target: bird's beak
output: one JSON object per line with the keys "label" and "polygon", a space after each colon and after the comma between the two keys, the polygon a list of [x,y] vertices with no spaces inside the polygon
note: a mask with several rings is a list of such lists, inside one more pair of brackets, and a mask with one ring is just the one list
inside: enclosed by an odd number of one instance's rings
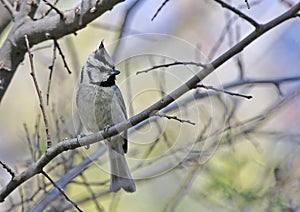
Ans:
{"label": "bird's beak", "polygon": [[115,75],[115,76],[121,73],[119,72],[121,71],[119,71],[115,69],[113,69],[111,73],[111,75]]}

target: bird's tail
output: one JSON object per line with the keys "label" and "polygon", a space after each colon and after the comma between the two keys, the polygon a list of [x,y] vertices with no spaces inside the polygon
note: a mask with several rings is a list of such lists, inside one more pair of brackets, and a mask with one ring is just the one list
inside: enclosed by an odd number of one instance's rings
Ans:
{"label": "bird's tail", "polygon": [[111,171],[110,186],[110,191],[112,192],[116,192],[120,190],[122,187],[125,191],[130,192],[135,192],[136,190],[135,184],[134,181],[131,176],[130,172],[125,156],[122,151],[117,151],[110,146],[108,148],[109,153],[110,167]]}

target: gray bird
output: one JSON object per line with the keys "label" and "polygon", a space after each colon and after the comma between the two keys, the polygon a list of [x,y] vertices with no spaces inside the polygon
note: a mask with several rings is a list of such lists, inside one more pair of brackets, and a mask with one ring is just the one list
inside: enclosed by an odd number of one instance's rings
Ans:
{"label": "gray bird", "polygon": [[[90,55],[82,70],[78,90],[77,89],[76,104],[78,109],[79,117],[84,128],[91,132],[96,132],[123,121],[127,119],[125,104],[120,90],[115,83],[116,76],[120,73],[115,67],[111,57],[108,54],[102,41],[99,47],[99,48]],[[113,137],[110,140],[106,141],[108,148],[109,155],[111,176],[110,181],[110,191],[115,192],[119,191],[122,187],[126,192],[134,192],[136,189],[135,184],[132,178],[124,155],[127,151],[127,131],[125,131]]]}

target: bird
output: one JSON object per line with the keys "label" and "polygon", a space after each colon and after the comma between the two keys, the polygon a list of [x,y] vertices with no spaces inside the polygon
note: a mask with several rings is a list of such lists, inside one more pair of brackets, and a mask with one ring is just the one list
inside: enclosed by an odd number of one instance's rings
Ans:
{"label": "bird", "polygon": [[[127,119],[127,114],[124,100],[121,92],[119,88],[116,84],[116,76],[121,72],[115,69],[115,64],[105,48],[102,40],[99,48],[94,51],[88,58],[81,71],[79,83],[76,96],[76,104],[79,117],[83,127],[90,132],[94,133],[108,128]],[[110,192],[118,192],[121,188],[127,192],[135,192],[136,188],[135,183],[131,175],[125,156],[128,149],[127,130],[126,130],[105,141],[108,148],[108,152],[110,164]]]}

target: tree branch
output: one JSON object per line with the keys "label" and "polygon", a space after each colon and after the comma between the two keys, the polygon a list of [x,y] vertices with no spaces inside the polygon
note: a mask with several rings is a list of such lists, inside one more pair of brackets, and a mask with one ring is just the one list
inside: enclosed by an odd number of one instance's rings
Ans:
{"label": "tree branch", "polygon": [[[83,0],[81,4],[72,9],[63,12],[65,16],[65,20],[62,20],[59,14],[50,15],[38,20],[34,20],[29,17],[33,12],[26,7],[22,13],[22,4],[26,6],[27,1],[22,1],[20,8],[20,14],[17,15],[15,23],[7,38],[0,49],[0,103],[10,83],[13,76],[19,65],[23,61],[26,51],[26,47],[24,39],[24,35],[27,34],[30,45],[34,45],[50,39],[58,39],[66,35],[71,34],[85,27],[86,25],[94,20],[105,12],[112,9],[114,5],[115,5],[125,0],[103,0],[96,4],[97,0]],[[90,10],[92,6],[96,8],[91,12]]]}
{"label": "tree branch", "polygon": [[201,84],[200,84],[198,85],[197,86],[197,87],[202,88],[209,90],[209,89],[212,90],[227,94],[234,96],[242,97],[247,99],[251,99],[253,97],[249,95],[238,94],[240,93],[231,92],[221,89],[214,88],[213,86],[209,86]]}
{"label": "tree branch", "polygon": [[15,173],[7,164],[2,162],[1,160],[0,163],[5,170],[11,175],[12,179],[15,177]]}
{"label": "tree branch", "polygon": [[82,212],[82,211],[75,202],[70,199],[63,190],[63,189],[60,188],[51,178],[47,173],[42,170],[42,172],[41,172],[52,184],[56,189],[58,189],[60,193],[64,196],[66,200],[72,204],[78,211]]}
{"label": "tree branch", "polygon": [[67,71],[70,75],[72,73],[66,61],[65,57],[61,48],[57,40],[56,39],[52,40],[54,41],[54,45],[56,49],[57,48],[60,55],[62,59],[64,66],[67,70]]}
{"label": "tree branch", "polygon": [[47,144],[47,148],[51,147],[52,145],[51,138],[50,134],[49,129],[48,119],[45,110],[44,103],[41,90],[40,91],[39,85],[37,80],[33,63],[33,56],[30,50],[30,46],[27,35],[23,36],[25,37],[26,46],[29,57],[31,69],[31,73],[30,73],[33,79],[34,85],[36,89],[39,100],[39,103],[43,118],[45,126],[46,136]]}
{"label": "tree branch", "polygon": [[166,118],[170,120],[172,119],[173,120],[179,121],[181,123],[187,123],[192,125],[196,125],[197,124],[189,120],[185,120],[177,117],[178,116],[171,116],[164,113],[159,112],[155,114],[159,117],[162,117]]}
{"label": "tree branch", "polygon": [[221,0],[213,0],[215,1],[221,5],[222,7],[226,8],[234,13],[240,17],[248,22],[256,28],[260,27],[260,24],[258,23],[253,19],[239,10],[233,7],[225,2]]}
{"label": "tree branch", "polygon": [[161,5],[157,10],[151,19],[151,21],[153,21],[162,9],[166,4],[166,2],[167,4],[169,0],[164,0],[164,1]]}
{"label": "tree branch", "polygon": [[42,1],[46,3],[45,4],[49,6],[49,7],[57,12],[62,20],[65,20],[65,16],[63,12],[53,4],[47,1],[48,0],[44,0]]}
{"label": "tree branch", "polygon": [[140,113],[134,116],[129,119],[107,129],[78,139],[76,138],[65,140],[60,142],[46,151],[37,162],[33,164],[27,169],[8,182],[9,183],[0,190],[0,202],[3,202],[8,195],[24,182],[42,171],[42,170],[51,160],[64,151],[65,151],[92,144],[117,134],[147,119],[152,116],[155,116],[156,112],[173,102],[191,89],[195,88],[199,82],[205,78],[217,68],[234,56],[242,51],[246,47],[259,37],[271,29],[289,19],[296,17],[297,13],[300,9],[300,2],[282,15],[263,25],[251,33],[240,42],[213,61],[210,65],[203,69],[182,85],[169,94],[165,96],[155,103]]}
{"label": "tree branch", "polygon": [[14,9],[11,3],[13,2],[6,0],[1,0],[1,1],[4,6],[5,7],[6,7],[8,11],[14,20],[14,17],[16,17],[16,12],[15,7]]}
{"label": "tree branch", "polygon": [[[81,174],[84,169],[91,163],[97,159],[102,155],[104,154],[106,150],[106,146],[102,144],[102,146],[98,148],[95,152],[90,155],[86,157],[76,166],[71,169],[65,174],[61,176],[59,180],[54,183],[59,187],[63,189],[75,178],[80,174]],[[53,188],[43,194],[43,195],[36,204],[32,207],[31,212],[37,212],[45,210],[46,206],[48,205],[60,195],[60,194],[59,190],[55,187],[53,187]]]}
{"label": "tree branch", "polygon": [[182,65],[191,65],[198,66],[204,68],[205,68],[206,65],[199,62],[195,62],[191,61],[190,62],[178,61],[174,61],[174,62],[158,65],[153,66],[147,69],[136,72],[137,75],[143,73],[148,73],[148,72],[156,69],[165,68],[173,66]]}

